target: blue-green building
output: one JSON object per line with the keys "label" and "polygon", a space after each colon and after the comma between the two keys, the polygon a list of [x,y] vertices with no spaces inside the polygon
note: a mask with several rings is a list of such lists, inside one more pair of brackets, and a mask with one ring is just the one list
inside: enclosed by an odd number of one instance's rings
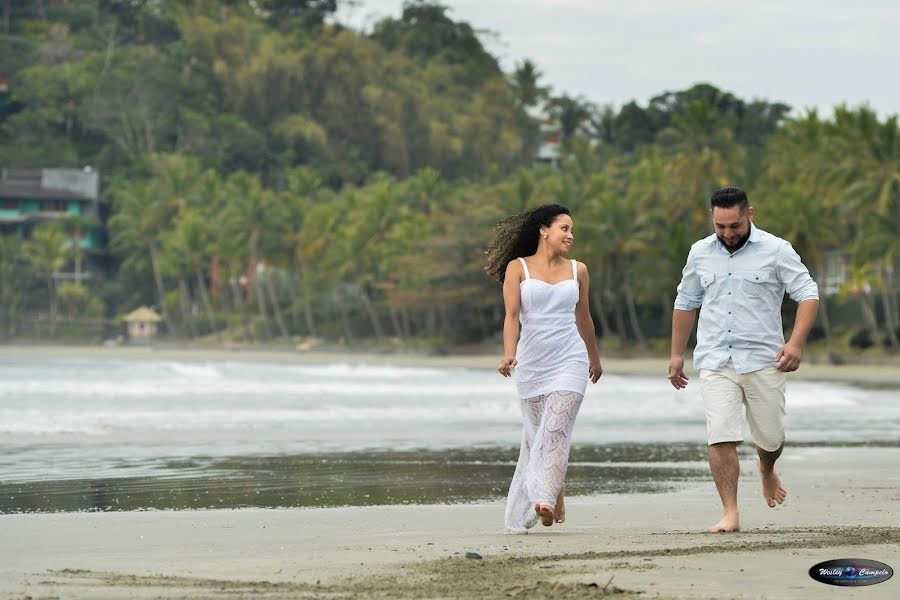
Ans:
{"label": "blue-green building", "polygon": [[0,170],[0,235],[17,235],[24,239],[29,239],[34,228],[45,223],[68,220],[71,224],[73,217],[83,217],[82,221],[93,225],[78,231],[78,236],[70,241],[81,246],[88,258],[88,269],[100,267],[105,261],[107,240],[104,226],[109,210],[100,195],[100,177],[97,171],[88,167],[84,169],[4,169]]}

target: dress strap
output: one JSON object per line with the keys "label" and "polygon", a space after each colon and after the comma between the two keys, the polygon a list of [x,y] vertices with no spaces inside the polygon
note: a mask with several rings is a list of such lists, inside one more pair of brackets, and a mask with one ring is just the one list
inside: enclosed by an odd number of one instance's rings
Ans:
{"label": "dress strap", "polygon": [[524,258],[519,257],[518,260],[521,261],[523,268],[525,273],[526,279],[530,279],[530,275],[525,261]]}
{"label": "dress strap", "polygon": [[577,280],[577,261],[573,259],[571,261],[573,269],[573,279]]}

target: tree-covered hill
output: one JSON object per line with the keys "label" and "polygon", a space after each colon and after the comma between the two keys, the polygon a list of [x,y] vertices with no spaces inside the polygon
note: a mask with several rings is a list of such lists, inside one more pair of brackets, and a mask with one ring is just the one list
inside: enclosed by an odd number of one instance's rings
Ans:
{"label": "tree-covered hill", "polygon": [[[40,226],[31,237],[0,236],[0,336],[46,335],[48,322],[117,317],[143,303],[159,308],[171,336],[256,341],[278,338],[388,344],[416,339],[435,344],[497,340],[502,320],[500,290],[483,272],[485,247],[501,217],[549,201],[572,208],[578,233],[572,254],[590,268],[592,311],[604,344],[646,345],[667,336],[674,291],[690,244],[709,232],[706,198],[720,185],[736,184],[749,190],[760,227],[790,239],[822,285],[824,304],[815,336],[897,348],[900,323],[900,133],[896,116],[882,119],[867,107],[836,107],[833,115],[797,114],[777,100],[745,100],[705,82],[618,107],[548,89],[537,64],[525,59],[505,74],[469,23],[456,21],[440,3],[411,1],[364,33],[335,22],[335,1],[7,0],[0,3],[0,166],[24,168],[93,166],[103,174],[103,195],[110,203],[108,272],[86,282],[58,281],[81,257],[70,242],[72,231]],[[534,162],[541,145],[552,145],[558,169]]]}

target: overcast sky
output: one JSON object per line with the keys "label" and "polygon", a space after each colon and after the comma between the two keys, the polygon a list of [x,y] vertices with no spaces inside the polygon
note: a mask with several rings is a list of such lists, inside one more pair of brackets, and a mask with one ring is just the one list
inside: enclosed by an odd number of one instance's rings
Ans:
{"label": "overcast sky", "polygon": [[[528,58],[535,62],[556,94],[580,95],[595,103],[619,106],[633,99],[643,105],[660,92],[684,89],[698,82],[707,82],[747,100],[756,98],[786,102],[796,109],[816,107],[824,117],[831,114],[833,106],[844,101],[852,105],[867,103],[883,115],[900,113],[900,0],[497,0],[444,0],[453,19],[466,21],[483,32],[482,40],[508,73],[518,61]],[[359,0],[356,7],[344,5],[337,17],[342,23],[367,30],[381,16],[399,16],[403,0]]]}

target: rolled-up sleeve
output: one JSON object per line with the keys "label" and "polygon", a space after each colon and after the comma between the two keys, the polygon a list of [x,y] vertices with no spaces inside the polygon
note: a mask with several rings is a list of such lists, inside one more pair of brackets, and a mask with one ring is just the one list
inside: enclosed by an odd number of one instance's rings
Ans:
{"label": "rolled-up sleeve", "polygon": [[682,273],[682,279],[677,288],[677,295],[674,304],[674,309],[687,311],[700,308],[702,304],[704,293],[704,289],[701,284],[699,276],[696,271],[695,256],[695,248],[692,246]]}
{"label": "rolled-up sleeve", "polygon": [[787,293],[791,299],[798,303],[808,300],[819,300],[818,286],[811,276],[807,268],[802,262],[798,254],[789,243],[784,243],[779,249],[777,265],[777,273],[779,278],[784,285]]}

